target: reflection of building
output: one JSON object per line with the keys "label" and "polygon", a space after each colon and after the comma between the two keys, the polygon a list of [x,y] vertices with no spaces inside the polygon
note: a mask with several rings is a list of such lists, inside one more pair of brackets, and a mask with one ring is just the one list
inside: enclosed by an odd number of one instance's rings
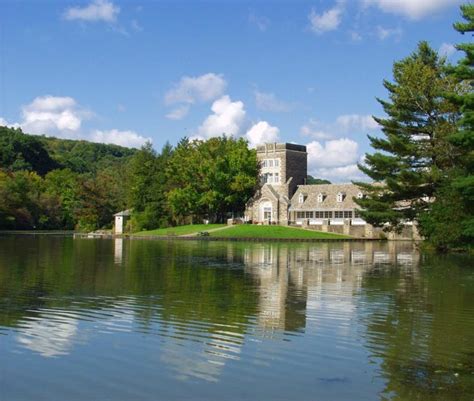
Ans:
{"label": "reflection of building", "polygon": [[385,243],[363,242],[359,243],[331,243],[303,244],[296,246],[289,246],[285,244],[260,244],[245,248],[243,257],[247,272],[257,280],[259,307],[257,319],[259,326],[263,328],[265,334],[272,333],[276,330],[300,331],[306,327],[308,320],[315,320],[321,313],[334,316],[338,323],[349,320],[356,307],[353,294],[360,289],[364,275],[376,265],[389,263],[403,267],[412,267],[417,265],[419,255],[412,243],[394,242]]}

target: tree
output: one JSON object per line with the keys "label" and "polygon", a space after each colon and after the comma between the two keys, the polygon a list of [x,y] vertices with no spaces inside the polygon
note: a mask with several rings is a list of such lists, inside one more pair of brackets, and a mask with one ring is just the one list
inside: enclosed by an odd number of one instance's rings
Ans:
{"label": "tree", "polygon": [[330,184],[332,183],[328,180],[324,179],[316,178],[310,175],[308,175],[306,184],[309,185],[315,185],[326,184]]}
{"label": "tree", "polygon": [[256,187],[259,168],[255,151],[248,149],[247,141],[223,136],[204,141],[184,139],[178,144],[168,166],[167,172],[170,183],[170,189],[167,195],[169,206],[175,217],[176,221],[182,221],[188,216],[207,218],[213,221],[222,221],[228,213],[239,213],[244,210],[246,201],[253,195]]}
{"label": "tree", "polygon": [[[456,46],[458,50],[465,51],[465,57],[459,61],[457,65],[448,69],[453,78],[467,90],[461,93],[451,92],[446,94],[446,98],[458,107],[461,113],[461,117],[458,122],[458,129],[449,135],[447,139],[454,149],[455,163],[448,171],[448,178],[437,191],[431,210],[423,215],[421,219],[422,234],[438,249],[442,250],[455,247],[461,247],[473,242],[474,236],[474,90],[474,43],[465,43]],[[462,15],[467,22],[454,24],[454,28],[463,34],[474,31],[474,4],[461,6]]]}
{"label": "tree", "polygon": [[358,165],[360,169],[376,182],[370,184],[361,182],[355,183],[367,191],[367,197],[355,200],[362,208],[362,216],[371,224],[379,226],[389,223],[391,229],[397,229],[406,221],[418,221],[422,215],[430,210],[437,191],[447,179],[449,169],[455,165],[456,149],[448,139],[455,131],[459,115],[458,107],[443,95],[446,92],[459,93],[460,88],[457,82],[448,72],[445,59],[440,57],[426,42],[420,42],[416,51],[408,57],[394,64],[393,72],[394,82],[384,81],[384,85],[389,93],[389,100],[378,99],[387,115],[387,118],[374,118],[381,126],[384,137],[369,136],[371,146],[377,151],[373,154],[366,154],[365,163]]}

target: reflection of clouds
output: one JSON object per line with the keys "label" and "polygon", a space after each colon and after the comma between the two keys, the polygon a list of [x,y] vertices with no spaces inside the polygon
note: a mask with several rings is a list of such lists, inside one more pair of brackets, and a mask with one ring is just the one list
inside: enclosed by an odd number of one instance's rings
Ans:
{"label": "reflection of clouds", "polygon": [[26,320],[22,322],[20,332],[17,337],[17,341],[23,346],[46,357],[52,357],[69,354],[78,330],[77,326],[78,324],[74,318],[63,316],[57,316],[53,319],[40,314],[37,318]]}
{"label": "reflection of clouds", "polygon": [[243,335],[220,330],[210,333],[206,333],[209,337],[196,342],[196,338],[200,338],[203,334],[201,332],[199,336],[192,332],[184,334],[178,333],[173,330],[164,337],[166,341],[162,349],[161,360],[167,364],[175,373],[176,378],[181,380],[198,379],[210,382],[218,382],[224,368],[228,360],[239,360],[243,341]]}
{"label": "reflection of clouds", "polygon": [[[124,301],[117,300],[115,304],[107,308],[67,310],[57,309],[42,309],[36,312],[35,316],[26,318],[19,323],[17,341],[24,347],[45,357],[55,357],[68,355],[79,341],[84,341],[92,335],[100,333],[107,334],[118,332],[132,332],[135,313],[128,300]],[[84,323],[79,331],[79,323],[82,319]]]}

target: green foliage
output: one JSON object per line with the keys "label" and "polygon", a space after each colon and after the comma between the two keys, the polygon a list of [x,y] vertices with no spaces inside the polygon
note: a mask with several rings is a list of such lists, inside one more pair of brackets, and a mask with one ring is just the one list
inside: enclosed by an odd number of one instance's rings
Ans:
{"label": "green foliage", "polygon": [[311,175],[308,175],[306,184],[309,185],[314,185],[327,184],[331,184],[331,182],[329,180],[312,177]]}
{"label": "green foliage", "polygon": [[458,108],[442,94],[447,92],[462,93],[462,88],[448,72],[445,61],[425,42],[421,42],[416,52],[393,65],[394,82],[384,81],[384,85],[389,93],[389,100],[379,100],[387,114],[387,118],[375,118],[382,128],[385,137],[369,136],[372,147],[377,150],[374,154],[367,154],[365,164],[358,167],[374,180],[375,184],[358,183],[369,195],[363,199],[356,199],[357,203],[364,209],[361,214],[369,223],[380,226],[388,222],[392,229],[397,229],[406,220],[419,220],[420,216],[429,211],[437,190],[446,180],[448,169],[454,166],[456,154],[453,145],[447,140],[455,131],[459,115]]}
{"label": "green foliage", "polygon": [[196,140],[191,142],[186,138],[180,142],[174,151],[167,167],[167,174],[170,190],[166,193],[170,209],[176,222],[180,222],[187,216],[192,215],[200,218],[205,217],[213,221],[222,221],[229,212],[240,212],[244,210],[246,202],[253,194],[258,184],[258,173],[259,169],[255,150],[249,150],[246,141],[223,136],[205,141]]}
{"label": "green foliage", "polygon": [[17,171],[24,170],[37,172],[41,176],[58,167],[58,163],[52,159],[39,137],[27,135],[22,133],[21,129],[13,129],[0,126],[0,168],[9,171]]}

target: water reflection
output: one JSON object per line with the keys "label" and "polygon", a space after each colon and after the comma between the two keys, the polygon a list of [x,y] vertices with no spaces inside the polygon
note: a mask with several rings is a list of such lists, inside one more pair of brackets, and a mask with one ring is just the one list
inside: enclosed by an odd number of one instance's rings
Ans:
{"label": "water reflection", "polygon": [[[184,397],[190,388],[202,390],[199,383],[223,386],[231,392],[238,387],[260,389],[266,397],[276,398],[286,391],[278,385],[279,381],[306,388],[300,399],[342,399],[346,390],[355,399],[438,399],[457,400],[474,391],[472,358],[474,351],[474,274],[464,267],[471,259],[421,257],[412,243],[394,242],[291,244],[275,243],[177,242],[49,238],[0,238],[0,332],[6,333],[0,339],[8,344],[10,400],[20,399],[21,387],[15,378],[25,374],[15,369],[27,360],[59,360],[73,371],[87,368],[94,370],[97,365],[90,365],[92,356],[102,370],[119,369],[114,375],[133,387],[125,371],[138,368],[147,386],[171,386],[169,399]],[[330,387],[343,381],[345,390]],[[126,399],[119,392],[110,398]],[[161,371],[159,381],[151,372]],[[315,380],[325,385],[314,387]]]}

